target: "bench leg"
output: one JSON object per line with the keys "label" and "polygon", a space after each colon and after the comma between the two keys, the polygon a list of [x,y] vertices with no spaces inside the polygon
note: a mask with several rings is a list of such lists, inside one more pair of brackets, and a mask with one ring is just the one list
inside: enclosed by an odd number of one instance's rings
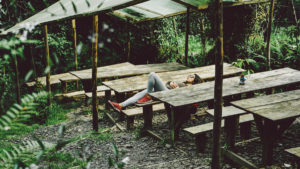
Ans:
{"label": "bench leg", "polygon": [[153,110],[153,109],[152,105],[147,105],[149,106],[144,106],[143,109],[144,125],[144,129],[151,129],[152,127]]}
{"label": "bench leg", "polygon": [[240,124],[240,134],[241,138],[245,140],[250,139],[251,135],[251,122],[247,122]]}
{"label": "bench leg", "polygon": [[208,101],[208,107],[209,109],[213,109],[214,107],[214,100],[210,100],[212,101]]}
{"label": "bench leg", "polygon": [[129,130],[130,130],[134,128],[134,116],[127,116],[127,127],[126,125],[128,131]]}
{"label": "bench leg", "polygon": [[109,91],[105,91],[105,109],[109,109],[109,105],[108,100],[112,99],[111,98],[111,90],[107,90]]}
{"label": "bench leg", "polygon": [[195,140],[196,147],[198,152],[203,152],[205,151],[206,141],[207,140],[206,135],[205,133],[201,133],[201,134],[196,135]]}
{"label": "bench leg", "polygon": [[233,149],[235,146],[235,137],[237,132],[237,128],[239,123],[239,116],[231,116],[233,117],[229,117],[225,118],[225,122],[224,126],[226,134],[226,143],[230,149]]}

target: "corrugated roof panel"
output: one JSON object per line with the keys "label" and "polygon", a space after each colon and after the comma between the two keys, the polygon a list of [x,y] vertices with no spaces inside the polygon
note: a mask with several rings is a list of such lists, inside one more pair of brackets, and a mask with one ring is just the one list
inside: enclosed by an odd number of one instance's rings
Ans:
{"label": "corrugated roof panel", "polygon": [[27,25],[34,25],[52,22],[69,18],[75,18],[76,16],[92,14],[95,13],[112,9],[118,8],[118,7],[122,8],[127,5],[128,6],[134,5],[143,2],[148,1],[146,0],[72,0],[60,0],[47,8],[43,10],[31,17],[17,24],[11,28],[1,33],[2,34],[7,34],[8,32],[12,32],[23,28]]}

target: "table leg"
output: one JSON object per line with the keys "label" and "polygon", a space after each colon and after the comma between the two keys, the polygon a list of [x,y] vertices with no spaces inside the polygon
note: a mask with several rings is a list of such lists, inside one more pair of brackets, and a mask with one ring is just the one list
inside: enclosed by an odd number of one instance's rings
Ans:
{"label": "table leg", "polygon": [[224,126],[226,134],[226,143],[230,149],[234,149],[235,145],[235,137],[236,135],[239,122],[239,116],[233,116],[225,118],[225,124]]}
{"label": "table leg", "polygon": [[272,161],[273,149],[276,138],[277,130],[277,124],[271,120],[265,119],[264,122],[264,126],[263,131],[264,129],[262,143],[263,144],[262,161],[263,165],[271,165]]}
{"label": "table leg", "polygon": [[[117,102],[120,103],[123,101],[124,101],[125,97],[125,93],[116,93],[118,92],[115,93]],[[126,116],[122,113],[119,113],[119,119],[120,121],[124,121],[125,117]]]}
{"label": "table leg", "polygon": [[107,90],[109,91],[105,91],[105,109],[109,109],[109,105],[108,100],[112,99],[111,98],[111,90]]}
{"label": "table leg", "polygon": [[151,129],[152,127],[153,110],[153,109],[152,105],[148,105],[143,107],[144,124],[144,129]]}
{"label": "table leg", "polygon": [[174,145],[175,139],[175,123],[174,119],[175,115],[174,117],[175,113],[174,108],[171,107],[170,112],[170,130],[171,144]]}
{"label": "table leg", "polygon": [[63,81],[61,83],[62,87],[61,85],[62,89],[63,94],[64,93],[67,93],[67,82]]}
{"label": "table leg", "polygon": [[88,80],[81,80],[83,87],[83,88],[86,93],[91,92],[92,92],[92,80],[90,79]]}
{"label": "table leg", "polygon": [[256,128],[257,126],[258,132],[259,134],[261,139],[265,138],[263,136],[263,122],[261,117],[255,114],[253,114],[255,123],[256,123]]}
{"label": "table leg", "polygon": [[280,126],[277,132],[277,138],[281,137],[281,136],[286,129],[293,123],[295,119],[294,118],[292,119],[288,119],[280,122],[279,125]]}

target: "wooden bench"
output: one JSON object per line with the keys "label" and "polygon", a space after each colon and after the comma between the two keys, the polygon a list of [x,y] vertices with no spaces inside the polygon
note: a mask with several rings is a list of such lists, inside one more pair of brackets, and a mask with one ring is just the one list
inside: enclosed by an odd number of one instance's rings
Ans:
{"label": "wooden bench", "polygon": [[294,156],[295,157],[295,161],[297,166],[297,169],[300,169],[300,147],[296,147],[294,148],[286,149],[285,151]]}
{"label": "wooden bench", "polygon": [[[121,112],[125,114],[127,121],[127,125],[126,125],[128,130],[133,128],[134,122],[135,115],[136,116],[143,115],[143,108],[141,107],[137,107],[135,108],[122,110]],[[165,108],[163,103],[159,103],[161,104],[157,104],[153,105],[153,111],[157,111],[164,110]]]}
{"label": "wooden bench", "polygon": [[[73,79],[77,79],[77,80],[79,79],[75,76],[69,73],[62,73],[60,74],[51,75],[50,78],[50,85],[58,84],[62,82],[58,79],[64,78]],[[46,85],[46,76],[42,76],[44,77],[38,77],[37,79],[42,85]],[[32,87],[36,85],[36,82],[34,81],[30,82],[27,82],[26,85],[28,87]]]}
{"label": "wooden bench", "polygon": [[[103,85],[100,86],[97,86],[97,98],[100,98],[105,97],[105,103],[106,103],[105,107],[108,108],[108,106],[107,102],[110,98],[110,97],[115,95],[114,91],[112,94],[110,88],[107,87]],[[87,92],[89,93],[85,93],[86,103],[87,105],[89,102],[89,101],[92,97],[92,92]]]}
{"label": "wooden bench", "polygon": [[[195,141],[197,148],[197,150],[203,152],[205,148],[206,140],[206,133],[213,130],[213,122],[209,122],[211,123],[208,123],[196,126],[185,128],[183,130],[195,136]],[[241,115],[239,121],[240,125],[241,124],[240,128],[241,128],[240,130],[244,132],[245,128],[248,130],[250,129],[249,126],[254,119],[252,115],[253,114],[248,114],[244,115]],[[224,125],[224,120],[222,120],[221,126],[223,129]],[[249,133],[251,132],[249,131],[248,131]]]}

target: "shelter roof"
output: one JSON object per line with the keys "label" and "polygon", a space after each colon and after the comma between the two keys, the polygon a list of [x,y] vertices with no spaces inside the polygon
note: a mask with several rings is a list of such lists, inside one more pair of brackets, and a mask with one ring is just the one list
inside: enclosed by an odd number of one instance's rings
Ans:
{"label": "shelter roof", "polygon": [[43,10],[23,21],[8,29],[0,34],[5,34],[19,30],[28,26],[34,26],[40,24],[45,24],[56,21],[62,21],[60,20],[75,18],[80,16],[84,16],[91,15],[102,12],[107,12],[123,8],[129,6],[135,5],[135,4],[147,1],[148,0],[73,0],[75,1],[69,0],[60,0],[47,8]]}
{"label": "shelter roof", "polygon": [[[199,10],[207,9],[212,2],[214,0],[151,0],[131,6],[117,10],[113,11],[112,14],[119,17],[124,18],[129,18],[134,22],[139,22],[158,19],[176,15],[186,13],[187,9],[187,7],[190,7],[194,9]],[[223,0],[224,6],[225,7],[250,4],[255,3],[269,2],[271,0]]]}
{"label": "shelter roof", "polygon": [[[180,14],[186,13],[188,7],[198,10],[207,9],[213,0],[101,0],[103,1],[95,0],[60,0],[52,5],[29,18],[4,31],[0,34],[5,34],[16,31],[30,25],[46,24],[51,22],[62,21],[60,20],[75,18],[80,16],[84,16],[91,15],[102,12],[108,12],[113,15],[120,17],[124,19],[129,18],[134,22],[138,22],[157,19],[163,18]],[[271,0],[223,0],[224,4],[224,7],[228,7],[232,6],[249,4],[256,3],[268,2]]]}

